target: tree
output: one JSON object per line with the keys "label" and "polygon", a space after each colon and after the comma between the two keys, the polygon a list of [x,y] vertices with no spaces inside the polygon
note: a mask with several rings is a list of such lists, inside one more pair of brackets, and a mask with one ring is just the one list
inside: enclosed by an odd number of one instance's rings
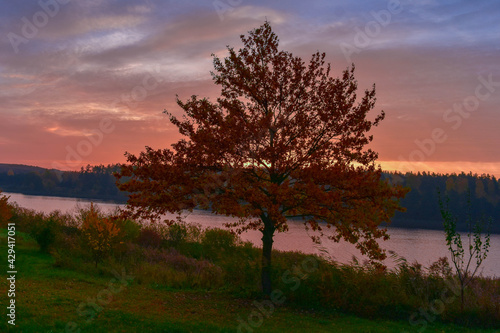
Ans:
{"label": "tree", "polygon": [[114,250],[115,250],[120,243],[121,233],[120,227],[110,218],[104,216],[91,202],[90,208],[87,210],[84,209],[80,211],[81,230],[85,244],[90,250],[96,266]]}
{"label": "tree", "polygon": [[155,150],[149,147],[138,156],[126,153],[128,162],[117,176],[120,189],[131,193],[128,200],[129,214],[135,218],[156,218],[167,212],[178,212],[195,208],[208,209],[215,213],[239,218],[238,222],[227,224],[239,233],[251,229],[261,230],[263,244],[262,267],[262,285],[264,293],[271,293],[271,256],[274,233],[287,231],[289,218],[302,217],[305,226],[322,233],[325,227],[333,229],[329,237],[337,241],[344,238],[373,259],[383,259],[385,255],[376,242],[377,238],[388,238],[386,230],[378,227],[383,221],[388,222],[396,210],[402,210],[398,203],[407,191],[382,180],[380,167],[375,167],[376,153],[363,147],[373,139],[366,133],[385,117],[382,111],[372,122],[365,117],[374,106],[375,86],[358,101],[356,95],[357,83],[354,77],[354,67],[345,70],[341,78],[330,78],[330,65],[325,65],[325,54],[314,53],[307,67],[303,60],[287,52],[278,50],[278,38],[268,22],[240,37],[244,45],[238,52],[228,46],[229,56],[222,60],[213,54],[215,72],[211,73],[215,84],[221,85],[221,95],[215,102],[195,96],[183,103],[177,96],[177,104],[186,112],[181,120],[166,111],[171,121],[187,139],[182,139],[172,145],[173,149]]}
{"label": "tree", "polygon": [[[449,197],[446,195],[444,203],[438,190],[440,212],[442,216],[447,245],[455,268],[460,285],[461,297],[461,311],[464,311],[464,293],[465,289],[472,281],[482,263],[486,258],[489,251],[490,243],[490,228],[493,220],[491,217],[487,219],[483,216],[481,219],[473,221],[472,215],[471,192],[469,188],[466,209],[466,219],[468,246],[468,253],[467,255],[462,242],[461,234],[456,231],[458,217],[453,214],[449,207]],[[487,225],[487,230],[483,237],[484,225]],[[473,257],[475,260],[475,265],[473,265]]]}
{"label": "tree", "polygon": [[0,227],[4,228],[5,226],[6,228],[9,221],[12,216],[12,208],[8,202],[10,196],[3,195],[1,189],[0,192]]}

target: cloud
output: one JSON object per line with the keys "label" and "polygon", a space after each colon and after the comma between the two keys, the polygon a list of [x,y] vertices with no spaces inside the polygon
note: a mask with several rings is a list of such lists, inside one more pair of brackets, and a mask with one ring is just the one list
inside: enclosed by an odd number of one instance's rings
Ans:
{"label": "cloud", "polygon": [[[75,148],[102,119],[110,118],[116,127],[81,163],[123,161],[123,151],[139,152],[144,146],[167,147],[180,137],[161,112],[166,109],[176,114],[182,113],[175,101],[176,93],[184,100],[194,94],[215,99],[220,91],[211,81],[212,52],[223,58],[227,46],[241,47],[239,35],[259,26],[267,18],[280,38],[280,46],[307,60],[316,51],[326,52],[334,76],[350,65],[340,47],[341,43],[355,44],[356,34],[377,18],[373,15],[388,9],[388,2],[358,1],[301,1],[271,2],[260,0],[230,5],[221,18],[212,2],[141,0],[88,0],[61,5],[57,13],[28,42],[20,44],[16,54],[7,36],[11,31],[21,35],[25,16],[29,21],[41,8],[38,2],[11,2],[0,15],[0,90],[0,162],[25,163],[50,165],[50,161],[64,161],[68,146]],[[454,129],[454,123],[443,120],[446,112],[475,92],[479,76],[492,75],[494,82],[500,82],[500,49],[498,43],[500,3],[492,0],[478,2],[402,1],[401,12],[391,16],[389,23],[381,28],[368,45],[352,55],[361,92],[375,83],[377,87],[376,111],[385,109],[387,117],[374,132],[373,149],[380,152],[380,161],[392,163],[402,157],[407,159],[418,146],[415,141],[429,139],[434,128],[441,128],[447,136],[446,141],[436,145],[434,152],[425,158],[425,163],[436,168],[466,167],[477,162],[475,167],[493,171],[500,158],[496,145],[500,138],[495,126],[500,120],[497,108],[500,101],[500,89],[496,91]]]}

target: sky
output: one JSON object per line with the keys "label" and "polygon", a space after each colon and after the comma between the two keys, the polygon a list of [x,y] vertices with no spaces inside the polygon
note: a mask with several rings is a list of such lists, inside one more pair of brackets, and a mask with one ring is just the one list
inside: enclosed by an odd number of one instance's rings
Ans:
{"label": "sky", "polygon": [[215,99],[221,90],[211,79],[212,53],[224,58],[227,45],[239,49],[242,45],[239,36],[261,25],[267,19],[280,40],[280,48],[301,57],[307,62],[316,51],[326,52],[326,61],[332,64],[332,76],[338,76],[354,62],[360,95],[375,84],[377,100],[373,114],[385,110],[386,118],[371,133],[375,137],[369,147],[379,153],[378,162],[384,170],[490,174],[500,178],[500,19],[500,2],[496,0],[473,1],[393,0],[330,1],[174,0],[38,0],[1,1],[0,11],[0,163],[24,164],[64,170],[77,170],[83,165],[125,163],[125,151],[138,155],[146,145],[156,149],[167,148],[180,138],[176,127],[169,122],[163,109],[180,116],[183,112],[175,103],[176,94],[184,101],[194,95]]}

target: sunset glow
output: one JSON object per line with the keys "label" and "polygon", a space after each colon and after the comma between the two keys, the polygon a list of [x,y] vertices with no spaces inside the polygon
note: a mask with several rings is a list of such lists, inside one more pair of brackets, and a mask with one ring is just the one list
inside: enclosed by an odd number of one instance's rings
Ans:
{"label": "sunset glow", "polygon": [[275,1],[213,1],[168,2],[156,0],[96,1],[47,1],[11,2],[1,10],[0,73],[0,163],[14,163],[69,170],[74,170],[88,164],[123,163],[125,151],[137,154],[147,145],[156,148],[167,148],[180,138],[175,126],[170,124],[163,109],[180,116],[181,110],[175,103],[176,94],[184,101],[192,95],[217,99],[219,89],[211,80],[212,52],[223,58],[227,45],[241,48],[239,36],[269,20],[280,39],[281,48],[301,57],[307,62],[315,51],[325,52],[335,77],[354,62],[361,95],[375,83],[377,100],[374,114],[384,109],[387,118],[372,132],[374,139],[370,147],[379,153],[379,162],[384,170],[412,171],[486,173],[500,177],[500,111],[500,46],[500,3],[496,1],[461,2],[453,1]]}

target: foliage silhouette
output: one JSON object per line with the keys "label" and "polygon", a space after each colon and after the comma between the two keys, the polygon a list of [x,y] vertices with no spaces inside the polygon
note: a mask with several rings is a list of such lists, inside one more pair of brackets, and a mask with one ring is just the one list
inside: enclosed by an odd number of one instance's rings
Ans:
{"label": "foliage silhouette", "polygon": [[[471,217],[480,218],[483,213],[488,216],[495,217],[491,226],[491,233],[500,234],[500,203],[500,181],[494,176],[482,174],[462,173],[441,174],[428,172],[406,173],[384,172],[382,178],[391,182],[412,189],[399,203],[405,208],[405,212],[397,211],[391,221],[391,227],[442,230],[443,226],[441,214],[436,203],[438,201],[436,187],[450,197],[450,209],[458,215],[466,215],[467,190],[471,190]],[[125,203],[127,198],[126,194],[118,189],[112,173],[119,171],[120,167],[116,165],[100,166],[88,166],[77,172],[62,172],[58,178],[57,171],[19,165],[0,164],[0,188],[7,192],[37,195],[88,198],[95,200],[108,200],[119,203]],[[39,192],[30,191],[33,185],[27,180],[29,172],[34,172],[42,179],[43,189]],[[465,221],[458,221],[457,231],[467,232]]]}
{"label": "foliage silhouette", "polygon": [[7,225],[9,221],[12,216],[12,209],[8,201],[10,197],[2,194],[2,192],[0,189],[0,227],[4,227],[3,228],[7,227]]}
{"label": "foliage silhouette", "polygon": [[387,230],[378,227],[383,222],[388,222],[396,210],[402,210],[397,201],[407,192],[400,186],[392,186],[381,178],[382,171],[374,165],[378,154],[364,146],[373,139],[366,133],[385,117],[382,111],[372,122],[365,117],[375,104],[375,88],[366,91],[359,101],[356,94],[357,83],[354,77],[354,67],[345,70],[340,78],[330,77],[330,65],[325,65],[325,54],[314,53],[308,65],[288,52],[278,50],[278,38],[268,22],[240,38],[245,46],[237,52],[228,46],[229,56],[222,60],[214,55],[213,83],[222,86],[221,94],[216,103],[193,96],[186,102],[177,99],[177,103],[185,112],[184,118],[179,119],[166,111],[171,121],[187,139],[183,139],[172,145],[173,149],[154,150],[149,147],[138,156],[126,153],[129,164],[123,166],[118,178],[130,177],[119,185],[120,189],[131,193],[128,202],[129,214],[135,218],[157,218],[167,212],[178,212],[195,208],[210,209],[215,213],[238,217],[240,221],[228,224],[240,233],[251,228],[262,231],[263,250],[262,261],[262,287],[265,294],[271,293],[271,255],[274,233],[288,231],[288,219],[301,217],[307,227],[321,232],[326,228],[334,229],[328,236],[337,242],[342,238],[356,245],[359,250],[373,259],[382,259],[386,256],[377,243],[378,238],[388,239]]}

